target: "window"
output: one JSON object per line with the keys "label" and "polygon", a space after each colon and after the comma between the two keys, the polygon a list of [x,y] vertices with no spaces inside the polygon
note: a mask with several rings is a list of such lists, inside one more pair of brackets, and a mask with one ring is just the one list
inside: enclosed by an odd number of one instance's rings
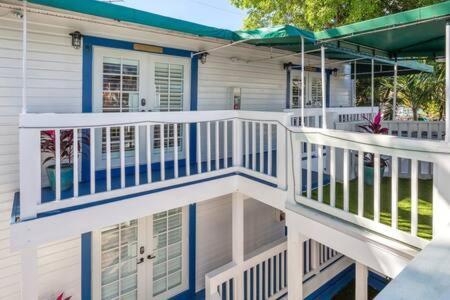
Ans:
{"label": "window", "polygon": [[157,214],[153,215],[153,252],[156,256],[153,267],[153,296],[159,295],[169,290],[182,285],[183,269],[183,233],[182,226],[183,222],[182,217],[182,208],[178,208]]}
{"label": "window", "polygon": [[101,299],[137,299],[137,266],[136,262],[138,247],[138,223],[136,219],[131,221],[106,228],[101,233]]}
{"label": "window", "polygon": [[321,78],[316,77],[312,77],[310,82],[311,88],[311,97],[309,102],[308,100],[308,106],[313,107],[321,107],[322,105],[322,82]]}
{"label": "window", "polygon": [[[156,93],[158,101],[159,111],[183,111],[184,84],[184,66],[179,64],[159,63],[155,63],[155,81]],[[165,149],[173,148],[174,144],[174,126],[164,125],[164,135],[165,139],[164,144]],[[153,145],[154,149],[159,149],[161,146],[161,141],[160,128],[156,127],[154,130],[154,134]],[[177,125],[178,141],[179,151],[181,151],[183,131],[182,125]]]}
{"label": "window", "polygon": [[[135,60],[119,58],[104,57],[103,60],[103,112],[133,112],[139,110],[139,61]],[[120,148],[120,127],[113,127],[111,130],[111,152],[119,152]],[[125,151],[130,151],[134,150],[134,127],[125,127],[124,138],[125,136]],[[102,153],[106,153],[106,130],[102,129]]]}

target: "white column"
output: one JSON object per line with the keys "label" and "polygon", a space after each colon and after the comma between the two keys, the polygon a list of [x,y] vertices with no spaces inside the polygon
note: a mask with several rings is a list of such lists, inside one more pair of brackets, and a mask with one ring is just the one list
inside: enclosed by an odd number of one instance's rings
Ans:
{"label": "white column", "polygon": [[450,23],[447,23],[446,26],[446,44],[445,42],[446,47],[445,51],[446,55],[446,90],[446,96],[445,115],[445,119],[446,123],[445,128],[446,132],[445,136],[445,140],[446,142],[450,142],[450,63],[449,58],[450,60]]}
{"label": "white column", "polygon": [[[236,192],[232,194],[232,252],[233,262],[237,265],[242,265],[244,261],[244,196],[240,193]],[[243,291],[243,272],[239,272],[236,276],[236,293],[235,293],[237,300],[242,299]]]}
{"label": "white column", "polygon": [[397,83],[398,69],[398,65],[397,60],[394,65],[394,79],[393,90],[393,94],[392,115],[393,113],[392,118],[394,121],[396,118],[396,113],[397,95]]}
{"label": "white column", "polygon": [[371,59],[371,112],[373,116],[374,110],[374,59]]}
{"label": "white column", "polygon": [[22,31],[22,109],[22,113],[26,113],[27,111],[27,93],[26,89],[27,85],[27,1],[23,1],[23,9],[22,26],[23,24]]}
{"label": "white column", "polygon": [[354,63],[354,93],[353,97],[354,101],[353,105],[356,106],[357,96],[357,87],[356,83],[357,77],[357,60],[355,60]]}
{"label": "white column", "polygon": [[368,298],[368,267],[358,262],[355,262],[356,273],[355,278],[355,299],[358,300],[367,300]]}
{"label": "white column", "polygon": [[322,44],[321,49],[321,69],[322,89],[322,128],[326,129],[327,127],[326,114],[326,79],[325,60],[325,48]]}
{"label": "white column", "polygon": [[296,300],[303,299],[303,289],[304,257],[304,253],[303,242],[307,239],[297,231],[295,231],[295,227],[288,226],[288,235],[287,246],[288,264],[287,268],[288,274],[288,300]]}
{"label": "white column", "polygon": [[305,68],[304,67],[305,63],[304,54],[304,38],[302,35],[301,40],[301,123],[302,127],[304,127],[305,119],[304,120],[305,98],[305,76],[304,72]]}
{"label": "white column", "polygon": [[37,253],[37,247],[27,247],[21,251],[21,278],[22,276],[21,285],[21,300],[38,300],[38,276]]}

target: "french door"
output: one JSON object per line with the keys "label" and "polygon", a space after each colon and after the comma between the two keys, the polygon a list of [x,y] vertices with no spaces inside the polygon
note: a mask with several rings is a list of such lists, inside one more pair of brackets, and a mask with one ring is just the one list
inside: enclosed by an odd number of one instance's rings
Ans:
{"label": "french door", "polygon": [[187,209],[183,208],[178,208],[150,216],[111,226],[93,233],[93,300],[109,300],[166,299],[178,294],[188,288],[188,254]]}
{"label": "french door", "polygon": [[[305,72],[305,107],[309,108],[320,107],[322,106],[322,86],[321,73],[315,72]],[[301,72],[297,70],[291,70],[291,100],[291,108],[301,108]]]}
{"label": "french door", "polygon": [[[111,112],[138,112],[159,111],[163,112],[189,110],[190,80],[190,62],[189,58],[184,58],[133,51],[98,47],[94,47],[93,72],[93,111],[106,113]],[[145,159],[145,148],[134,144],[134,127],[125,127],[125,160],[127,165],[133,164],[134,151],[140,151],[140,158]],[[106,132],[99,130],[96,134],[96,148],[102,151],[96,151],[96,169],[105,169],[106,149]],[[112,127],[111,132],[111,143],[112,167],[119,167],[120,128]],[[164,129],[165,133],[166,159],[173,157],[171,153],[174,142],[174,127],[166,125]],[[159,151],[161,145],[159,127],[152,129],[152,148],[155,153]],[[179,145],[183,145],[180,140],[184,137],[180,126],[178,132]],[[145,134],[143,128],[139,134],[141,141],[145,141]],[[154,161],[158,159],[159,155],[152,155]],[[178,151],[183,151],[182,146]],[[181,159],[182,152],[178,155]]]}

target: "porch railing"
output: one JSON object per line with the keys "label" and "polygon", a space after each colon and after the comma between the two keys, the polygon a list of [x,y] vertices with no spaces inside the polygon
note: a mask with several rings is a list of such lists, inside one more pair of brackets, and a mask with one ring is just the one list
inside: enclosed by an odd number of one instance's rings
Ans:
{"label": "porch railing", "polygon": [[[20,161],[21,165],[20,208],[21,219],[32,218],[41,213],[146,191],[237,172],[241,172],[284,188],[286,187],[286,173],[278,169],[285,169],[285,154],[287,114],[237,111],[204,111],[198,112],[72,114],[25,114],[20,117]],[[45,174],[48,163],[42,166],[42,162],[50,155],[50,180]],[[41,147],[51,150],[42,153]]]}
{"label": "porch railing", "polygon": [[[238,265],[230,263],[211,272],[205,276],[205,281],[206,285],[205,290],[206,299],[238,300],[241,299],[249,300],[264,299],[277,299],[287,292],[287,246],[286,237],[270,244],[266,245],[250,254],[242,264]],[[303,245],[305,256],[304,277],[304,281],[307,281],[326,268],[340,257],[341,254],[323,245],[311,240],[306,240]]]}
{"label": "porch railing", "polygon": [[[372,107],[331,107],[327,109],[327,127],[330,128],[335,129],[337,123],[345,123],[350,122],[361,121],[367,118],[372,118],[372,116],[378,112],[378,107],[374,107],[372,111]],[[303,122],[306,127],[322,128],[322,108],[305,108],[304,115],[304,120],[302,121],[301,113],[301,109],[289,109],[284,111],[292,113],[291,120],[291,126],[301,126]]]}
{"label": "porch railing", "polygon": [[[295,192],[296,201],[342,219],[421,248],[427,243],[424,239],[430,239],[435,231],[442,227],[448,220],[440,210],[446,207],[449,198],[448,189],[442,181],[441,176],[447,176],[450,169],[450,149],[445,142],[423,140],[419,143],[411,139],[404,139],[396,137],[311,128],[295,128],[292,134],[294,158],[292,188]],[[312,158],[312,147],[317,148],[317,160]],[[405,160],[408,164],[401,164]]]}
{"label": "porch railing", "polygon": [[[396,120],[394,121],[383,121],[382,126],[389,129],[389,135],[399,136],[400,137],[422,139],[444,140],[445,136],[445,121],[406,121]],[[359,126],[368,122],[362,121],[358,121],[356,122],[344,122],[336,124],[336,129],[348,131],[353,131],[357,132],[361,131]]]}

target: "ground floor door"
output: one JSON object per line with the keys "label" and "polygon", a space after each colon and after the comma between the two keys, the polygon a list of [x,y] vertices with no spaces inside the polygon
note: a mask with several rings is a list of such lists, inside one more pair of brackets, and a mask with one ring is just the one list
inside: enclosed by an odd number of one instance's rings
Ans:
{"label": "ground floor door", "polygon": [[118,299],[122,300],[147,299],[167,299],[180,293],[188,288],[188,227],[187,217],[188,210],[184,208],[177,208],[143,218],[131,220],[120,224],[113,225],[93,233],[93,299]]}

